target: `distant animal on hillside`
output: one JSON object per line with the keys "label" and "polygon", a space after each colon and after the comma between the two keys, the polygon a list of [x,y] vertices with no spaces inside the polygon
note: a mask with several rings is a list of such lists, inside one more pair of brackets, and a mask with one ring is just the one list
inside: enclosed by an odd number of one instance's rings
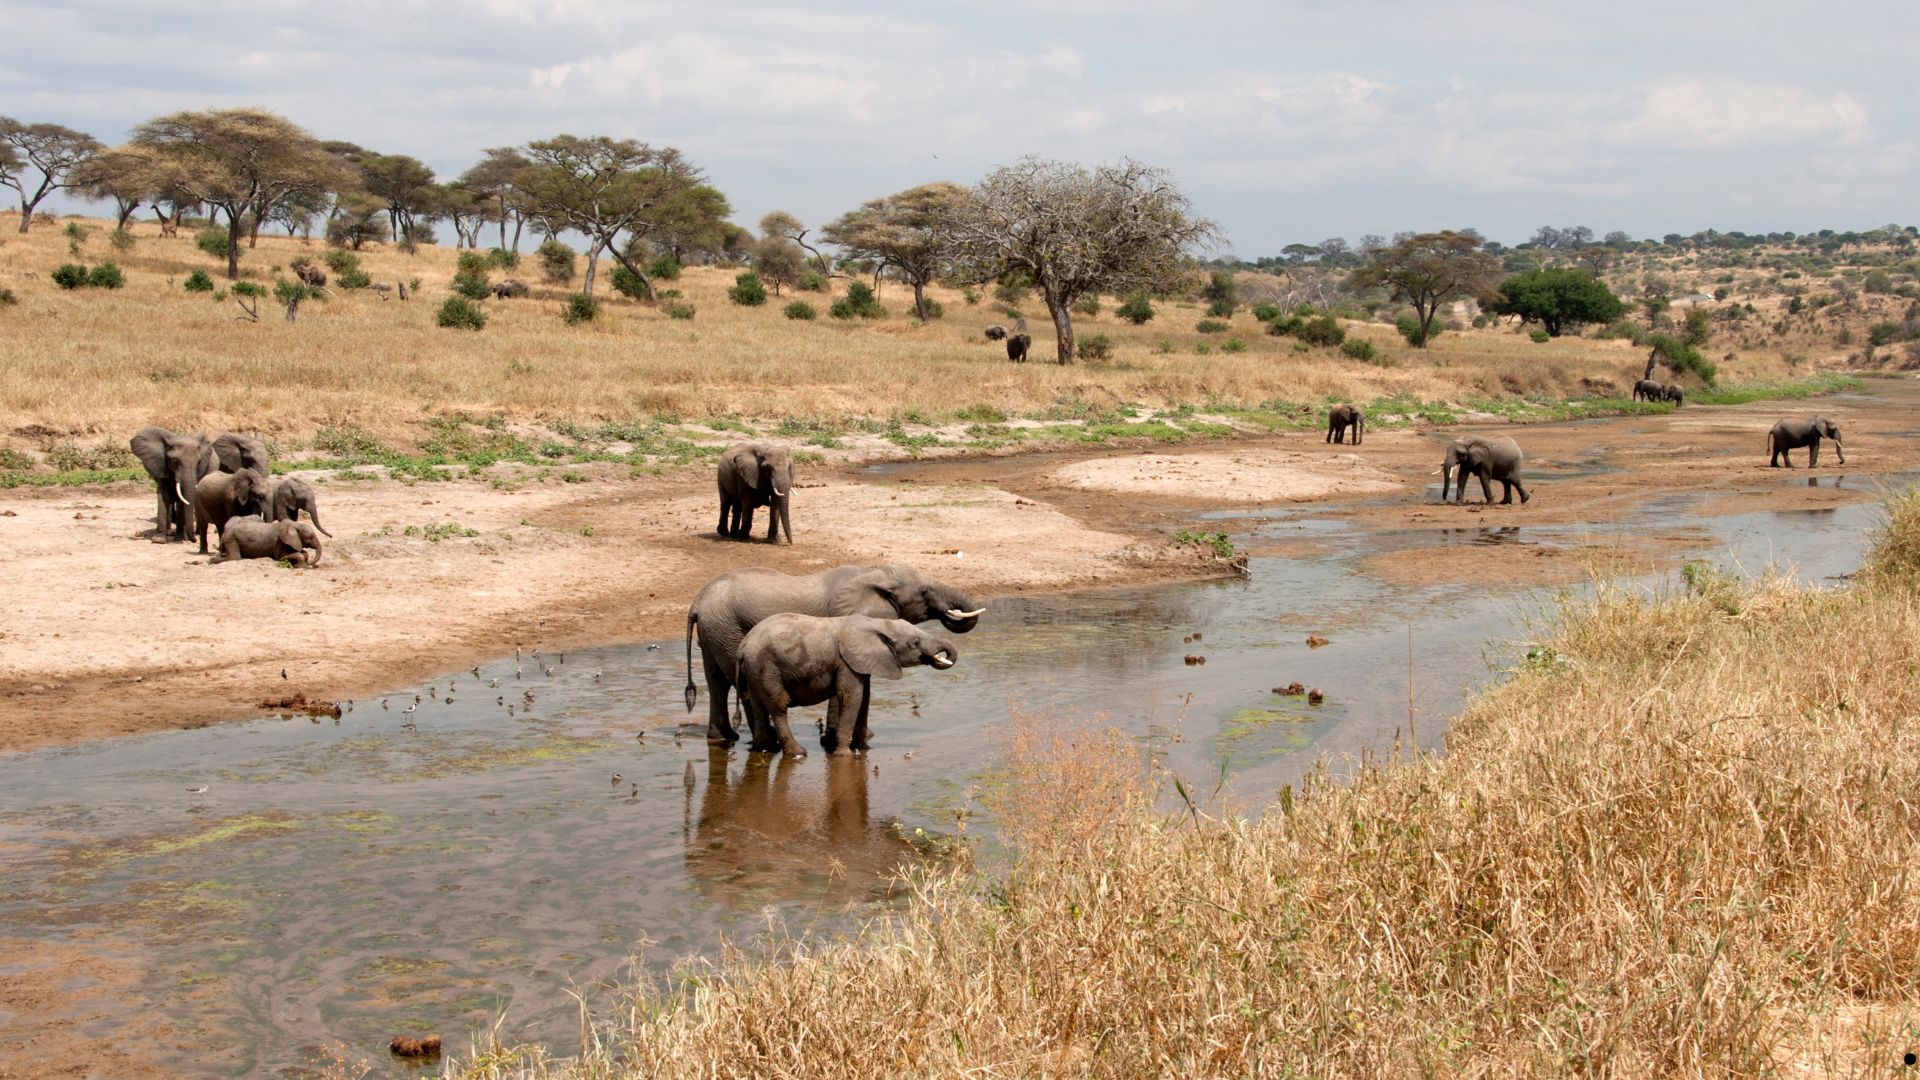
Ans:
{"label": "distant animal on hillside", "polygon": [[506,279],[492,285],[491,290],[494,297],[503,299],[510,298],[523,298],[530,295],[530,288],[524,281],[517,279]]}
{"label": "distant animal on hillside", "polygon": [[991,341],[1000,341],[1005,339],[1008,335],[1007,329],[1003,326],[998,324],[987,326],[984,332],[987,339]]}
{"label": "distant animal on hillside", "polygon": [[390,299],[393,290],[391,286],[385,283],[372,283],[370,287],[383,301]]}
{"label": "distant animal on hillside", "polygon": [[1661,387],[1661,400],[1672,402],[1677,408],[1684,403],[1684,394],[1682,388],[1676,385],[1668,384]]}
{"label": "distant animal on hillside", "polygon": [[301,263],[293,267],[297,279],[306,285],[317,288],[322,288],[326,286],[328,279],[325,271],[320,267],[311,263]]}
{"label": "distant animal on hillside", "polygon": [[1635,382],[1632,393],[1632,399],[1638,401],[1653,401],[1660,400],[1662,396],[1663,385],[1651,379],[1643,378]]}
{"label": "distant animal on hillside", "polygon": [[1016,333],[1006,337],[1006,347],[1009,360],[1016,363],[1022,363],[1027,360],[1031,341],[1030,335],[1023,333]]}
{"label": "distant animal on hillside", "polygon": [[1364,427],[1364,415],[1358,407],[1347,403],[1334,405],[1329,411],[1328,429],[1325,441],[1331,443],[1345,443],[1347,428],[1352,427],[1352,445],[1361,445]]}

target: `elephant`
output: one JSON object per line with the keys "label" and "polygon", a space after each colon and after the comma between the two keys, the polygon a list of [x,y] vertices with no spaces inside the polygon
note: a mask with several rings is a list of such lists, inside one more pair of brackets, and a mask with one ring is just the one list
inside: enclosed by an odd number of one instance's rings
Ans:
{"label": "elephant", "polygon": [[1004,326],[997,324],[986,327],[984,332],[987,339],[991,341],[1000,341],[1008,338],[1008,331]]}
{"label": "elephant", "polygon": [[1788,468],[1792,468],[1789,450],[1797,448],[1808,448],[1808,468],[1817,467],[1820,440],[1824,438],[1832,440],[1841,465],[1846,464],[1839,428],[1834,422],[1819,416],[1806,419],[1780,419],[1769,431],[1770,467],[1778,467],[1783,461]]}
{"label": "elephant", "polygon": [[903,566],[845,566],[809,575],[790,575],[759,568],[732,571],[710,580],[696,595],[687,611],[685,705],[690,713],[699,699],[692,671],[693,642],[697,630],[709,700],[708,741],[733,744],[739,737],[728,718],[728,692],[734,685],[735,663],[742,640],[758,623],[775,614],[792,613],[819,616],[861,615],[919,623],[937,620],[948,633],[962,634],[973,630],[984,611],[963,591]]}
{"label": "elephant", "polygon": [[296,277],[301,283],[314,288],[324,288],[328,282],[328,277],[323,269],[309,262],[300,262],[293,265],[293,269]]}
{"label": "elephant", "polygon": [[505,279],[500,282],[492,284],[491,291],[493,296],[500,299],[517,298],[523,298],[530,295],[530,288],[524,281],[517,279]]}
{"label": "elephant", "polygon": [[201,450],[200,472],[202,476],[215,471],[234,473],[242,469],[251,469],[264,475],[271,474],[267,448],[262,440],[255,436],[222,432]]}
{"label": "elephant", "polygon": [[1660,387],[1660,400],[1672,403],[1677,408],[1684,404],[1684,392],[1680,386],[1668,384]]}
{"label": "elephant", "polygon": [[296,566],[315,567],[321,562],[323,546],[315,525],[304,522],[263,520],[256,516],[230,518],[221,537],[221,558],[216,561],[263,558],[288,561]]}
{"label": "elephant", "polygon": [[793,543],[789,512],[789,499],[793,484],[793,460],[791,447],[755,442],[736,444],[723,453],[718,465],[717,479],[720,501],[719,536],[749,539],[755,508],[767,506],[769,514],[768,543],[775,543],[783,527],[789,544]]}
{"label": "elephant", "polygon": [[1030,335],[1026,333],[1015,333],[1006,337],[1006,346],[1008,357],[1011,362],[1022,363],[1027,360],[1031,341]]}
{"label": "elephant", "polygon": [[1513,492],[1518,489],[1523,506],[1531,497],[1519,479],[1519,470],[1523,460],[1523,454],[1516,442],[1509,437],[1483,438],[1475,436],[1456,440],[1449,446],[1443,465],[1443,503],[1447,497],[1453,470],[1458,467],[1458,482],[1454,500],[1457,504],[1464,501],[1467,478],[1471,475],[1479,477],[1486,503],[1492,503],[1489,479],[1503,483],[1503,505],[1511,504]]}
{"label": "elephant", "polygon": [[782,612],[759,622],[742,641],[736,661],[735,682],[755,737],[750,748],[757,752],[781,751],[793,757],[807,753],[793,735],[787,719],[790,707],[828,703],[829,709],[821,746],[831,755],[867,751],[871,678],[900,679],[906,666],[925,665],[944,670],[957,663],[958,650],[952,638],[943,632],[926,630],[905,620],[863,616],[823,617]]}
{"label": "elephant", "polygon": [[205,436],[182,436],[156,425],[140,429],[129,441],[129,446],[156,485],[157,511],[155,522],[159,542],[171,538],[184,540],[192,529],[190,492],[199,479],[198,464]]}
{"label": "elephant", "polygon": [[314,527],[331,539],[332,534],[323,527],[318,520],[316,496],[311,485],[298,478],[289,477],[273,481],[270,486],[266,510],[263,516],[269,521],[297,521],[299,512],[304,510],[312,521]]}
{"label": "elephant", "polygon": [[1326,442],[1344,444],[1347,430],[1351,426],[1353,435],[1352,444],[1358,446],[1362,441],[1364,426],[1364,415],[1357,406],[1343,403],[1332,407],[1329,412]]}
{"label": "elephant", "polygon": [[193,489],[193,518],[201,554],[208,554],[207,531],[211,524],[223,540],[227,521],[234,518],[264,512],[269,496],[269,484],[265,474],[250,468],[233,473],[213,472],[201,477]]}
{"label": "elephant", "polygon": [[1663,388],[1661,384],[1649,378],[1641,378],[1634,383],[1632,394],[1633,400],[1655,401],[1661,398]]}

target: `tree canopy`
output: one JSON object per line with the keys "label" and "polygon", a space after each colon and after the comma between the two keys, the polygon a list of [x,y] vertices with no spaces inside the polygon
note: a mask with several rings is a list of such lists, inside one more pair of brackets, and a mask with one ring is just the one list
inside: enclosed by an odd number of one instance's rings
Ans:
{"label": "tree canopy", "polygon": [[530,211],[556,227],[576,230],[588,239],[588,265],[582,292],[592,295],[597,257],[604,250],[638,280],[649,300],[655,295],[651,280],[630,255],[637,241],[651,242],[670,233],[682,234],[712,214],[716,222],[725,216],[726,204],[717,191],[703,184],[704,176],[673,147],[655,148],[635,140],[602,136],[584,137],[564,134],[528,144],[523,153],[529,163],[517,180]]}
{"label": "tree canopy", "polygon": [[986,282],[1014,270],[1023,271],[1040,291],[1056,326],[1058,362],[1071,363],[1076,355],[1070,306],[1087,292],[1167,291],[1179,286],[1192,271],[1192,249],[1217,241],[1218,225],[1194,213],[1189,199],[1163,170],[1129,160],[1090,169],[1077,164],[1029,157],[996,170],[973,188],[949,218],[948,233],[956,272],[967,280]]}
{"label": "tree canopy", "polygon": [[[0,184],[14,188],[19,195],[21,210],[20,233],[27,233],[34,209],[53,192],[69,185],[70,173],[102,148],[102,144],[89,135],[57,124],[46,123],[28,124],[0,115]],[[38,180],[29,179],[28,168],[40,173]]]}
{"label": "tree canopy", "polygon": [[1366,287],[1386,287],[1393,297],[1412,304],[1419,323],[1414,346],[1423,348],[1433,335],[1432,328],[1440,306],[1459,298],[1486,294],[1498,278],[1501,268],[1500,259],[1481,250],[1482,239],[1475,234],[1451,231],[1402,236],[1393,245],[1374,251],[1369,263],[1353,272],[1352,283]]}
{"label": "tree canopy", "polygon": [[1527,271],[1508,278],[1500,284],[1496,295],[1482,305],[1491,314],[1518,316],[1522,321],[1539,321],[1550,336],[1559,336],[1568,328],[1590,323],[1606,323],[1618,318],[1625,312],[1625,305],[1609,288],[1586,271],[1577,269],[1546,269]]}
{"label": "tree canopy", "polygon": [[967,198],[967,190],[950,182],[936,182],[870,201],[823,227],[822,236],[852,258],[871,260],[880,266],[897,268],[913,289],[917,316],[924,321],[930,316],[923,289],[946,271],[949,264],[948,230],[951,217]]}

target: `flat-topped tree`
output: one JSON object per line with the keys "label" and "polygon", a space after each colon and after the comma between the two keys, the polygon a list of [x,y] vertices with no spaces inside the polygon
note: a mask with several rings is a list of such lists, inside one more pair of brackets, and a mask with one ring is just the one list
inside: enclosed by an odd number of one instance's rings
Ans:
{"label": "flat-topped tree", "polygon": [[1473,233],[1449,231],[1398,236],[1392,245],[1374,252],[1369,262],[1349,276],[1353,285],[1386,287],[1394,298],[1406,301],[1414,307],[1420,325],[1415,346],[1425,348],[1440,307],[1456,299],[1488,294],[1501,273],[1501,259],[1480,250],[1482,239]]}
{"label": "flat-topped tree", "polygon": [[[34,209],[55,191],[68,186],[71,172],[104,147],[91,136],[57,124],[26,124],[0,115],[0,184],[14,188],[19,195],[21,210],[20,233],[27,234]],[[36,180],[31,175],[32,171],[39,174]]]}
{"label": "flat-topped tree", "polygon": [[923,322],[929,317],[924,288],[947,271],[950,262],[948,221],[968,196],[965,189],[953,183],[935,182],[868,202],[822,228],[823,239],[843,250],[850,257],[898,269],[913,289],[916,313]]}
{"label": "flat-topped tree", "polygon": [[132,144],[152,150],[164,184],[226,216],[228,232],[228,276],[237,280],[240,240],[251,216],[263,219],[275,205],[297,191],[313,194],[338,190],[352,181],[340,169],[339,160],[302,128],[277,115],[260,110],[243,108],[176,112],[136,127]]}
{"label": "flat-topped tree", "polygon": [[948,218],[949,250],[959,277],[985,283],[1013,270],[1024,271],[1042,295],[1056,328],[1058,363],[1071,363],[1076,355],[1070,307],[1086,293],[1164,292],[1178,287],[1193,270],[1192,249],[1213,244],[1219,236],[1217,224],[1193,213],[1190,201],[1164,171],[1128,159],[1090,169],[1077,164],[1030,157],[995,171],[973,188]]}
{"label": "flat-topped tree", "polygon": [[100,151],[75,167],[69,175],[69,189],[91,200],[112,202],[115,207],[116,230],[124,231],[129,219],[150,196],[152,163],[146,151],[133,147],[117,147]]}
{"label": "flat-topped tree", "polygon": [[[524,215],[518,201],[520,197],[518,182],[521,173],[528,165],[527,158],[516,148],[492,148],[485,151],[482,160],[461,174],[459,181],[478,196],[490,200],[493,204],[502,249],[517,252],[524,220]],[[508,218],[513,220],[514,230],[510,244],[507,232]]]}
{"label": "flat-topped tree", "polygon": [[528,144],[523,152],[529,163],[518,182],[531,214],[558,228],[575,230],[588,238],[588,261],[582,292],[592,295],[598,256],[604,251],[635,277],[650,301],[656,295],[649,275],[629,254],[636,239],[651,243],[665,228],[685,229],[714,205],[696,189],[705,187],[703,174],[672,147],[655,148],[633,139],[561,135]]}

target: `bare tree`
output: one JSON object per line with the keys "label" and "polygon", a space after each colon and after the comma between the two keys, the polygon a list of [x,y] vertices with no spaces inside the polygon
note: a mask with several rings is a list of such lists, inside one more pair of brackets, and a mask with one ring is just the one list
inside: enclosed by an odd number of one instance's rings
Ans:
{"label": "bare tree", "polygon": [[[632,139],[562,135],[529,144],[523,152],[530,163],[518,180],[530,210],[551,225],[583,233],[589,244],[583,292],[592,294],[598,255],[605,251],[638,279],[650,301],[655,295],[649,275],[627,255],[633,239],[650,240],[661,226],[683,220],[704,176],[673,147],[655,148]],[[629,237],[629,244],[620,243],[623,234]]]}
{"label": "bare tree", "polygon": [[1130,160],[1089,169],[1076,164],[1030,157],[995,171],[973,188],[948,219],[949,250],[959,275],[982,283],[1014,269],[1024,271],[1041,293],[1056,327],[1058,363],[1071,363],[1076,355],[1071,305],[1088,292],[1164,291],[1178,286],[1193,268],[1191,249],[1218,241],[1218,225],[1193,213],[1190,201],[1164,171]]}
{"label": "bare tree", "polygon": [[[89,135],[52,123],[26,124],[0,115],[0,184],[14,188],[19,195],[21,210],[20,233],[27,233],[34,209],[53,192],[69,185],[70,173],[100,150],[103,145]],[[38,181],[29,181],[27,173],[29,168],[39,173]]]}
{"label": "bare tree", "polygon": [[132,143],[152,151],[165,174],[161,181],[226,215],[228,227],[228,277],[238,278],[239,241],[250,217],[263,219],[271,208],[291,193],[325,191],[346,183],[333,158],[308,132],[282,117],[252,108],[173,113],[138,126]]}
{"label": "bare tree", "polygon": [[822,227],[822,237],[855,259],[872,260],[878,268],[893,267],[913,289],[916,313],[923,322],[929,317],[924,289],[950,266],[948,236],[950,220],[969,195],[963,187],[947,182],[936,182],[864,203],[861,207]]}
{"label": "bare tree", "polygon": [[1441,306],[1457,298],[1477,296],[1490,290],[1500,275],[1501,260],[1480,250],[1480,237],[1452,231],[1412,235],[1376,252],[1369,263],[1355,271],[1349,280],[1359,286],[1385,286],[1395,298],[1411,303],[1420,321],[1420,339],[1413,344],[1423,348],[1431,337],[1433,323]]}

